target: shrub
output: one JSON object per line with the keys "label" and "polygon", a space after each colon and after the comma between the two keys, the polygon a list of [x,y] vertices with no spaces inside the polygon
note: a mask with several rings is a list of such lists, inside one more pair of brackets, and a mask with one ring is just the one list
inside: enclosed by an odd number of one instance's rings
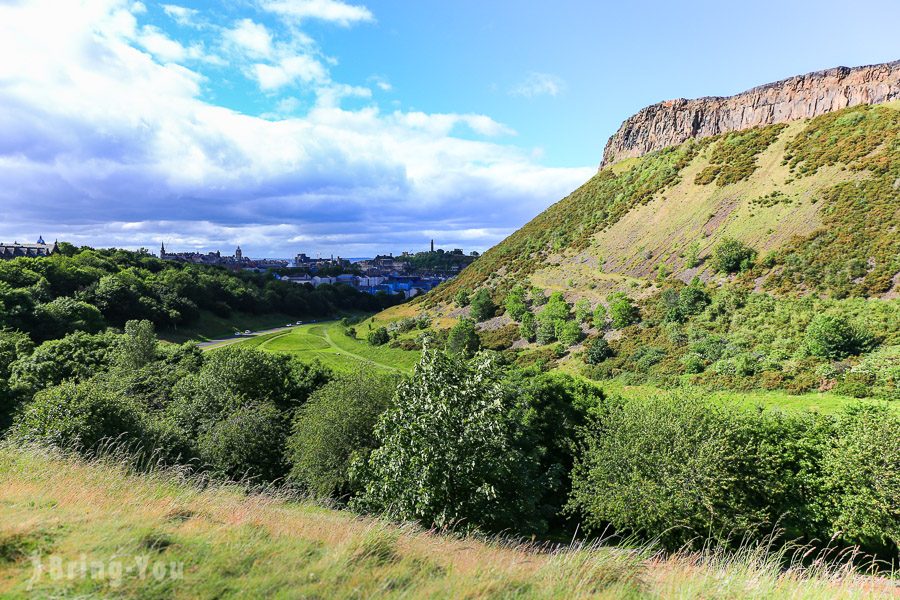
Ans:
{"label": "shrub", "polygon": [[470,305],[470,290],[466,288],[460,288],[457,292],[454,298],[454,302],[457,307],[463,308]]}
{"label": "shrub", "polygon": [[491,318],[495,315],[497,308],[493,301],[487,288],[481,288],[476,293],[471,302],[470,315],[477,323]]}
{"label": "shrub", "polygon": [[858,354],[867,348],[870,342],[869,336],[863,331],[854,327],[848,319],[841,316],[825,314],[819,314],[811,321],[806,330],[806,346],[810,354],[824,358],[835,360]]}
{"label": "shrub", "polygon": [[537,331],[536,319],[533,313],[527,312],[522,315],[520,323],[519,332],[520,336],[527,341],[534,341]]}
{"label": "shrub", "polygon": [[284,445],[285,439],[285,428],[283,416],[273,403],[264,402],[238,408],[201,435],[198,441],[200,459],[219,475],[235,480],[249,479],[267,481],[273,481],[285,475]]}
{"label": "shrub", "polygon": [[563,322],[558,322],[556,329],[556,336],[559,341],[564,347],[568,347],[578,343],[584,337],[581,328],[578,322],[572,321],[567,321]]}
{"label": "shrub", "polygon": [[480,347],[480,339],[475,329],[475,323],[470,319],[462,319],[452,327],[449,333],[446,344],[446,348],[448,352],[466,357],[471,357]]}
{"label": "shrub", "polygon": [[554,322],[542,320],[538,322],[536,333],[536,342],[540,345],[545,345],[551,343],[556,340],[556,328]]}
{"label": "shrub", "polygon": [[595,338],[589,347],[586,355],[585,362],[590,365],[596,365],[601,363],[614,355],[611,347],[606,339],[601,336],[596,338]]}
{"label": "shrub", "polygon": [[584,299],[576,301],[575,308],[575,319],[580,323],[587,323],[592,316],[592,313],[589,300]]}
{"label": "shrub", "polygon": [[478,335],[480,339],[482,348],[489,350],[502,351],[508,349],[520,338],[519,327],[513,322],[502,327],[490,330],[481,331]]}
{"label": "shrub", "polygon": [[64,448],[78,447],[83,450],[94,450],[102,441],[116,438],[128,442],[143,444],[147,442],[146,429],[146,416],[142,408],[128,398],[117,394],[95,381],[87,381],[80,383],[69,382],[40,391],[32,401],[26,404],[15,422],[13,435],[18,440],[49,444]]}
{"label": "shrub", "polygon": [[506,312],[510,318],[516,321],[520,321],[522,317],[528,310],[525,300],[526,293],[524,287],[520,285],[516,285],[507,295],[505,301]]}
{"label": "shrub", "polygon": [[383,376],[373,372],[359,371],[352,374],[340,376],[314,392],[306,404],[298,410],[287,446],[287,455],[291,464],[289,479],[318,495],[338,497],[358,491],[350,485],[349,466],[354,457],[364,459],[375,446],[374,427],[379,417],[388,406],[397,384],[396,378]]}
{"label": "shrub", "polygon": [[520,531],[528,530],[530,499],[524,491],[530,488],[528,474],[536,468],[513,444],[515,433],[509,414],[508,401],[499,380],[496,366],[486,357],[479,358],[471,366],[463,361],[434,351],[426,351],[412,378],[400,384],[392,406],[381,417],[375,431],[375,437],[380,446],[370,454],[368,461],[354,462],[354,475],[364,487],[364,492],[353,503],[356,507],[385,514],[397,519],[419,521],[427,526],[477,528],[497,531],[510,527]]}
{"label": "shrub", "polygon": [[390,341],[390,335],[385,327],[380,327],[370,332],[367,337],[367,340],[370,345],[379,346],[386,344]]}
{"label": "shrub", "polygon": [[742,242],[732,238],[724,238],[716,247],[713,252],[713,266],[718,272],[735,273],[748,270],[752,267],[757,255],[756,251]]}
{"label": "shrub", "polygon": [[702,373],[705,369],[706,366],[703,357],[699,354],[695,352],[690,352],[684,356],[681,360],[682,365],[685,373],[690,374],[695,374]]}
{"label": "shrub", "polygon": [[699,256],[700,246],[699,242],[694,241],[690,244],[687,249],[684,256],[685,262],[685,267],[690,269],[699,266],[700,262]]}
{"label": "shrub", "polygon": [[640,318],[639,310],[626,295],[619,293],[615,293],[610,295],[608,299],[609,305],[609,310],[613,327],[619,329],[626,327],[635,323],[639,322]]}
{"label": "shrub", "polygon": [[606,308],[602,303],[598,303],[594,310],[593,317],[593,326],[602,331],[606,329],[607,325],[607,312]]}

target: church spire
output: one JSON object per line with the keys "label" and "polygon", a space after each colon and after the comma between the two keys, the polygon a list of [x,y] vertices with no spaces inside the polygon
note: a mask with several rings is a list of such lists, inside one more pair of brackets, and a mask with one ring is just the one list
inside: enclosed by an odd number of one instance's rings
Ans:
{"label": "church spire", "polygon": [[160,257],[161,259],[165,257],[166,252],[164,244],[164,240],[161,244],[160,253]]}

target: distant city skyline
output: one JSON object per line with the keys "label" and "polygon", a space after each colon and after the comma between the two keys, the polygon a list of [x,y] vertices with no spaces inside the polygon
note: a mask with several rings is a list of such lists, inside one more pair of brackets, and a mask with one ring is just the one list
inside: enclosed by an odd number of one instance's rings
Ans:
{"label": "distant city skyline", "polygon": [[427,247],[429,239],[483,252],[585,181],[596,171],[606,140],[623,120],[644,106],[667,98],[733,94],[763,83],[823,68],[883,62],[899,58],[894,40],[900,4],[883,0],[861,0],[850,9],[838,0],[759,1],[738,17],[712,0],[637,3],[470,1],[245,0],[225,3],[208,0],[23,0],[0,3],[0,53],[13,59],[0,63],[0,242],[51,236],[74,243],[131,248],[154,247],[163,239],[177,247],[207,251],[240,243],[248,254],[267,257],[301,250],[364,256]]}

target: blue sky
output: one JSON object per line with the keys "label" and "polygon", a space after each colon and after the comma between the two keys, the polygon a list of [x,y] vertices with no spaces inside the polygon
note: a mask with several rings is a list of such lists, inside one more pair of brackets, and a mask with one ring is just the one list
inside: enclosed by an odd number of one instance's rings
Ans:
{"label": "blue sky", "polygon": [[425,248],[432,236],[440,246],[485,250],[588,178],[598,165],[605,141],[624,119],[647,104],[669,98],[732,94],[762,83],[830,66],[866,64],[900,59],[895,28],[900,19],[900,4],[893,2],[595,2],[430,1],[240,0],[217,2],[106,0],[0,0],[0,105],[0,240],[57,238],[99,246],[156,247],[163,239],[171,249],[230,249],[238,242],[250,256],[287,256],[299,251],[358,255]]}

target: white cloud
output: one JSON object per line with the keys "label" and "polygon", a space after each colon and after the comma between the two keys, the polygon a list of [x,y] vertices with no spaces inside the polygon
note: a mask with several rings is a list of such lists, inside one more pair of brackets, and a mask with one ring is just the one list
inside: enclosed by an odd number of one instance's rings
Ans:
{"label": "white cloud", "polygon": [[528,98],[545,95],[554,97],[565,91],[565,83],[560,77],[545,73],[531,72],[525,79],[510,90],[510,94],[514,96],[528,97]]}
{"label": "white cloud", "polygon": [[375,20],[372,14],[365,6],[348,4],[339,0],[262,0],[261,5],[263,9],[286,17],[300,20],[315,19],[331,22],[344,26],[348,26],[357,22],[366,22]]}
{"label": "white cloud", "polygon": [[368,81],[375,85],[379,90],[386,92],[392,91],[393,87],[389,81],[385,78],[379,75],[375,75],[368,78]]}
{"label": "white cloud", "polygon": [[[348,95],[366,98],[370,90],[331,81],[322,65],[308,56],[293,56],[262,67],[259,83],[275,90],[294,82],[308,82],[320,91],[316,104],[304,114],[267,120],[211,104],[200,98],[201,73],[172,62],[159,62],[135,45],[144,33],[125,0],[85,0],[61,4],[56,0],[34,0],[26,4],[0,4],[0,55],[19,58],[0,62],[0,239],[22,238],[31,231],[80,243],[127,246],[154,245],[162,238],[209,249],[240,241],[247,250],[271,255],[293,238],[311,240],[302,250],[365,254],[378,249],[405,247],[427,230],[440,232],[439,244],[479,249],[489,246],[589,177],[595,168],[564,169],[543,167],[518,147],[456,136],[460,127],[479,136],[513,133],[501,123],[479,114],[383,113],[373,106],[348,111],[336,101]],[[293,113],[300,104],[284,104],[282,108]]]}
{"label": "white cloud", "polygon": [[297,55],[285,58],[274,65],[260,63],[253,65],[253,74],[261,89],[265,91],[273,91],[298,81],[305,83],[324,82],[328,79],[327,72],[321,63],[308,55]]}
{"label": "white cloud", "polygon": [[228,29],[223,32],[223,37],[228,41],[254,57],[269,57],[272,53],[272,36],[264,25],[256,23],[250,19],[246,18],[237,22],[232,29]]}
{"label": "white cloud", "polygon": [[193,21],[199,11],[197,10],[177,5],[165,4],[162,7],[166,15],[167,15],[176,21],[179,25],[194,25]]}

